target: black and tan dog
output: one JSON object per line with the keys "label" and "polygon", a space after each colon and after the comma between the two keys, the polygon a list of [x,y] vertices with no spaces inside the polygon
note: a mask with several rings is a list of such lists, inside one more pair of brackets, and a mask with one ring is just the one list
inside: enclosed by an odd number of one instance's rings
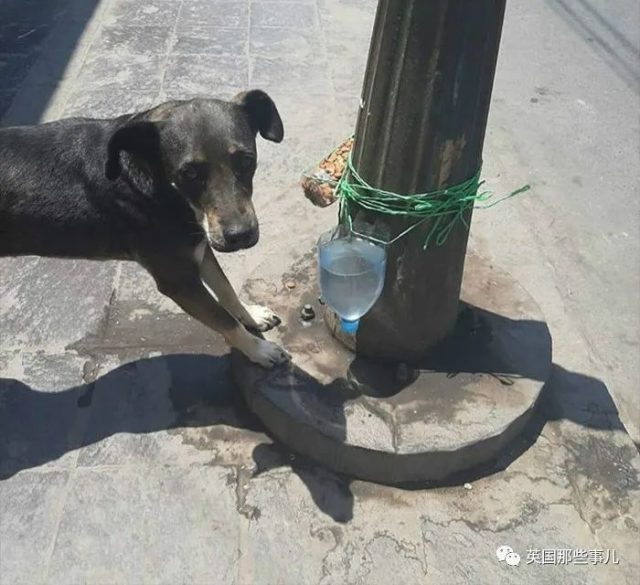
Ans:
{"label": "black and tan dog", "polygon": [[136,260],[151,273],[160,291],[171,298],[189,314],[223,335],[229,344],[257,363],[267,367],[285,362],[289,357],[278,345],[253,335],[246,328],[264,331],[279,323],[277,317],[267,308],[242,305],[212,251],[230,252],[255,245],[260,232],[252,201],[252,181],[256,166],[256,135],[277,143],[283,139],[283,124],[272,98],[258,89],[238,95],[230,102],[208,99],[169,102],[145,112],[106,120],[75,118],[40,125],[0,129],[0,256],[34,255],[65,258]]}

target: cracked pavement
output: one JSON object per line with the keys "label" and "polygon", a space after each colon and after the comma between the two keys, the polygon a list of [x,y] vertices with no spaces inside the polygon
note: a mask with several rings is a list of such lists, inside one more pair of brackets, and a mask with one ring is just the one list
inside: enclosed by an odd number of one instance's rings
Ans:
{"label": "cracked pavement", "polygon": [[[539,414],[519,441],[491,468],[468,478],[466,484],[405,491],[340,477],[275,445],[239,400],[230,379],[226,346],[157,292],[150,278],[136,265],[28,258],[0,259],[0,584],[11,585],[229,583],[238,585],[479,583],[584,584],[635,583],[639,572],[640,460],[638,453],[638,312],[628,301],[638,290],[637,172],[638,120],[630,115],[637,100],[637,18],[628,18],[632,2],[536,1],[509,4],[485,152],[485,177],[500,193],[530,182],[535,193],[475,216],[470,245],[513,274],[539,302],[554,337],[554,370]],[[310,208],[296,184],[300,173],[352,131],[375,6],[374,0],[221,1],[217,0],[0,0],[0,113],[3,124],[30,123],[70,115],[113,116],[167,99],[205,93],[225,97],[255,85],[270,92],[280,109],[288,136],[282,146],[260,142],[255,198],[263,236],[257,248],[220,259],[236,287],[253,277],[278,291],[282,274],[335,219],[335,211]],[[615,549],[620,564],[527,564],[528,549]],[[523,559],[517,568],[497,561],[496,547],[509,544]],[[605,188],[621,199],[606,206],[600,194]]]}

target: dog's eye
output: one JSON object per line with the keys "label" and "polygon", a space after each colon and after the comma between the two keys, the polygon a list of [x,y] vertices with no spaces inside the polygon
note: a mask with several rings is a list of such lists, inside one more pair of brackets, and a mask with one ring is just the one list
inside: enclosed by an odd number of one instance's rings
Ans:
{"label": "dog's eye", "polygon": [[202,166],[196,163],[186,163],[181,167],[180,172],[181,178],[187,181],[192,182],[204,179],[204,170]]}
{"label": "dog's eye", "polygon": [[240,176],[248,174],[254,171],[256,164],[255,158],[252,154],[241,152],[234,154],[233,161],[233,165],[235,173]]}

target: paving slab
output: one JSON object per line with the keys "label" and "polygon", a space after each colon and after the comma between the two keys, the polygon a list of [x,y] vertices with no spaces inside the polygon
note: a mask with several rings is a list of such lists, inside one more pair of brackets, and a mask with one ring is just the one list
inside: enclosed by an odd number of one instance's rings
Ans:
{"label": "paving slab", "polygon": [[262,3],[258,3],[252,6],[250,23],[252,27],[286,27],[298,30],[312,28],[316,27],[318,23],[318,14],[316,6],[312,4],[293,2],[266,2]]}
{"label": "paving slab", "polygon": [[14,87],[20,83],[25,78],[27,73],[35,60],[35,55],[4,55],[0,57],[0,90],[5,91]]}
{"label": "paving slab", "polygon": [[146,90],[116,89],[106,92],[100,88],[88,88],[77,91],[70,95],[64,107],[63,113],[64,117],[77,117],[108,118],[149,109],[157,104],[159,99],[159,90]]}
{"label": "paving slab", "polygon": [[254,56],[251,62],[251,84],[265,89],[265,91],[276,90],[280,93],[286,93],[303,94],[307,92],[312,94],[326,95],[330,93],[330,84],[328,70],[323,61],[319,62],[314,58],[299,58],[295,60],[285,60],[281,57],[270,57]]}
{"label": "paving slab", "polygon": [[195,25],[182,29],[178,29],[175,34],[175,41],[171,49],[171,53],[182,55],[204,54],[238,56],[246,54],[248,43],[248,31],[236,28],[227,28],[204,25]]}
{"label": "paving slab", "polygon": [[60,80],[74,77],[84,57],[84,50],[89,46],[101,8],[99,0],[55,0],[51,2],[12,0],[3,0],[0,7],[3,17],[3,25],[0,34],[1,43],[0,60],[4,65],[0,84],[4,84],[4,97],[12,96],[12,100],[4,105],[2,111],[4,123],[19,124],[32,123],[44,115],[45,110],[54,108],[60,97],[48,99],[61,89],[58,85]]}
{"label": "paving slab", "polygon": [[70,469],[74,467],[77,459],[77,449],[81,446],[87,420],[86,414],[78,402],[82,395],[87,360],[72,352],[48,354],[42,351],[32,353],[19,350],[0,353],[0,462],[0,479],[9,478],[23,470],[36,468],[40,470],[53,469]]}
{"label": "paving slab", "polygon": [[[116,585],[143,584],[208,583],[236,583],[235,576],[238,557],[238,521],[233,470],[205,466],[196,468],[170,467],[135,467],[77,470],[69,488],[47,574],[47,583],[59,585],[82,582]],[[137,503],[133,509],[130,504],[132,500]]]}
{"label": "paving slab", "polygon": [[[253,55],[262,56],[276,56],[302,59],[307,58],[322,59],[324,52],[323,40],[318,27],[300,28],[291,28],[256,26],[252,26],[250,50]],[[310,70],[315,72],[315,66]]]}
{"label": "paving slab", "polygon": [[103,21],[106,26],[130,25],[149,26],[164,26],[175,23],[177,17],[179,13],[180,3],[172,0],[147,0],[143,3],[135,0],[114,0],[108,4],[108,8]]}
{"label": "paving slab", "polygon": [[122,358],[106,360],[94,384],[83,393],[90,410],[82,449],[78,457],[77,467],[91,467],[107,465],[204,465],[216,462],[218,447],[209,440],[210,449],[199,448],[191,442],[191,427],[202,428],[214,438],[217,425],[244,427],[235,417],[232,388],[229,383],[228,362],[224,355],[220,356],[184,353],[146,358],[137,356],[133,362],[113,368],[113,364]]}
{"label": "paving slab", "polygon": [[248,83],[248,61],[246,56],[235,56],[231,57],[203,54],[197,55],[178,55],[169,57],[163,87],[167,90],[171,90],[189,93],[199,93],[203,95],[211,95],[212,89],[222,86],[246,87]]}
{"label": "paving slab", "polygon": [[0,90],[0,117],[4,115],[5,113],[10,107],[13,101],[15,94],[15,92],[11,90]]}
{"label": "paving slab", "polygon": [[61,508],[68,487],[69,475],[68,471],[52,470],[21,474],[10,481],[0,481],[0,578],[3,584],[28,585],[44,583],[54,538],[57,530]]}
{"label": "paving slab", "polygon": [[247,29],[249,21],[249,2],[243,1],[194,0],[184,3],[177,21],[177,30],[181,31],[205,25],[215,27],[223,27],[243,30]]}
{"label": "paving slab", "polygon": [[49,33],[51,29],[51,24],[45,23],[35,25],[22,21],[16,22],[12,22],[5,16],[7,24],[0,25],[0,53],[15,53],[22,54],[29,53],[36,49]]}
{"label": "paving slab", "polygon": [[82,338],[89,332],[99,328],[112,293],[117,264],[112,262],[95,262],[71,260],[62,262],[54,259],[24,257],[15,259],[0,259],[1,273],[12,276],[0,280],[0,315],[3,325],[0,337],[0,349],[18,348],[25,349],[43,349],[49,352],[64,350],[67,346]]}
{"label": "paving slab", "polygon": [[122,88],[137,91],[159,90],[163,75],[162,66],[166,59],[163,55],[153,54],[148,55],[139,54],[104,52],[92,52],[87,58],[78,74],[77,80],[79,84],[85,87],[94,87],[109,91]]}
{"label": "paving slab", "polygon": [[171,25],[146,26],[134,25],[113,26],[103,27],[97,35],[92,44],[92,51],[101,52],[135,54],[164,54],[168,52],[173,29]]}

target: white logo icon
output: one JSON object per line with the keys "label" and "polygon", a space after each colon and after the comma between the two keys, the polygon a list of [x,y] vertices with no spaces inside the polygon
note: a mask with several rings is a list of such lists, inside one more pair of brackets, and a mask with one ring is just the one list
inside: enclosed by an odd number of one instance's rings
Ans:
{"label": "white logo icon", "polygon": [[514,552],[508,553],[505,559],[507,564],[511,566],[518,566],[520,563],[520,555]]}
{"label": "white logo icon", "polygon": [[505,561],[506,558],[508,554],[513,553],[513,549],[510,546],[504,545],[498,547],[496,551],[496,555],[499,561]]}
{"label": "white logo icon", "polygon": [[521,558],[519,554],[515,553],[511,547],[507,545],[502,545],[497,548],[496,553],[497,558],[501,562],[506,562],[507,565],[512,566],[519,566]]}

